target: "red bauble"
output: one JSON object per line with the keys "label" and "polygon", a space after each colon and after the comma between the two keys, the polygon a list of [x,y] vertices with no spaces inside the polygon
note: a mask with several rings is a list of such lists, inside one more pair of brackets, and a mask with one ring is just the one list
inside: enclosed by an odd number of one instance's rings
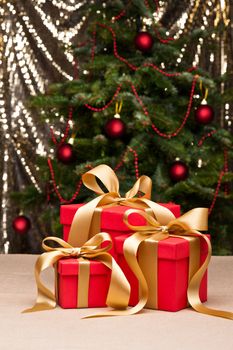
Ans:
{"label": "red bauble", "polygon": [[62,144],[58,147],[56,155],[58,160],[64,164],[68,164],[74,161],[74,154],[72,145],[67,143],[63,143],[65,144]]}
{"label": "red bauble", "polygon": [[22,215],[20,215],[15,218],[12,223],[12,226],[15,232],[21,234],[26,234],[29,230],[31,226],[31,222],[30,221],[26,216]]}
{"label": "red bauble", "polygon": [[201,124],[205,125],[211,123],[214,117],[214,111],[212,107],[207,104],[201,104],[195,111],[195,118],[198,123]]}
{"label": "red bauble", "polygon": [[141,51],[143,52],[147,52],[151,50],[153,45],[154,40],[151,34],[145,31],[142,31],[137,34],[134,40],[136,48]]}
{"label": "red bauble", "polygon": [[119,118],[112,118],[106,123],[105,128],[106,135],[110,138],[113,139],[121,138],[125,133],[125,131],[126,127],[124,122]]}
{"label": "red bauble", "polygon": [[172,181],[177,182],[185,180],[188,176],[188,168],[186,164],[181,161],[175,161],[171,166],[169,170],[169,175]]}

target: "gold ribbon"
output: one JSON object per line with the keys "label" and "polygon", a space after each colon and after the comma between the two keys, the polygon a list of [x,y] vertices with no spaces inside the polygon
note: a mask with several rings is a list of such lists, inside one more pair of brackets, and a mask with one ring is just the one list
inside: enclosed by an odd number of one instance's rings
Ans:
{"label": "gold ribbon", "polygon": [[120,103],[116,102],[115,109],[115,118],[120,118],[120,114],[122,109],[123,102],[121,99]]}
{"label": "gold ribbon", "polygon": [[[97,194],[100,195],[78,209],[73,219],[70,230],[68,241],[73,247],[83,245],[90,237],[100,231],[100,217],[102,208],[105,207],[120,205],[128,206],[139,209],[143,209],[150,208],[154,216],[160,223],[164,225],[175,218],[172,212],[168,209],[150,200],[151,196],[152,180],[147,176],[143,175],[136,181],[134,185],[125,195],[125,197],[121,197],[119,190],[119,181],[114,171],[109,166],[102,164],[85,173],[82,177],[83,184],[88,188]],[[100,182],[106,188],[107,192],[106,192],[99,186]],[[136,196],[140,193],[145,193],[140,198]]]}
{"label": "gold ribbon", "polygon": [[[108,233],[103,232],[96,235],[87,242],[81,247],[74,247],[60,238],[54,237],[48,237],[43,240],[42,246],[46,252],[41,255],[37,260],[35,266],[35,277],[37,285],[38,293],[37,299],[35,304],[32,308],[24,310],[23,313],[53,309],[56,307],[56,298],[53,292],[44,285],[40,279],[40,275],[43,270],[56,264],[59,259],[66,257],[78,258],[80,272],[82,276],[79,282],[77,306],[79,307],[88,306],[88,295],[89,279],[88,281],[90,259],[91,260],[99,261],[111,269],[111,278],[106,303],[110,307],[117,309],[104,314],[87,316],[90,317],[116,315],[124,314],[124,310],[128,305],[130,290],[130,286],[125,276],[119,266],[111,255],[107,252],[112,246],[112,240]],[[59,246],[55,248],[50,247],[45,242],[50,241],[57,243]],[[109,243],[103,248],[100,247],[103,242]],[[80,271],[84,268],[84,271]]]}
{"label": "gold ribbon", "polygon": [[[131,309],[131,313],[140,311],[147,304],[149,297],[149,293],[147,281],[149,281],[149,285],[155,288],[154,293],[156,293],[157,285],[157,275],[150,273],[151,266],[147,264],[155,262],[151,258],[151,253],[147,247],[143,257],[141,256],[141,261],[137,261],[137,254],[142,242],[152,242],[156,248],[159,241],[172,237],[177,237],[187,239],[198,237],[205,240],[208,247],[208,253],[205,260],[200,267],[200,259],[197,266],[197,259],[190,259],[190,279],[187,294],[188,301],[194,310],[201,313],[225,318],[229,319],[233,319],[233,313],[231,312],[212,309],[203,305],[200,299],[199,294],[200,284],[208,266],[211,256],[211,244],[209,238],[197,230],[207,230],[208,208],[196,208],[189,211],[177,219],[170,221],[166,225],[162,225],[150,215],[142,211],[130,209],[124,213],[124,221],[129,228],[136,232],[125,240],[123,248],[125,258],[129,266],[139,281],[140,291],[139,303]],[[143,226],[134,226],[129,224],[128,217],[133,213],[137,213],[145,218],[149,225]],[[200,252],[198,244],[192,244],[190,247],[192,255],[199,257]],[[157,308],[157,300],[154,303],[147,306]],[[146,279],[142,269],[147,274]],[[141,265],[143,259],[145,266]],[[153,255],[157,254],[154,249]],[[145,260],[148,261],[145,265]],[[139,256],[141,255],[139,250]]]}
{"label": "gold ribbon", "polygon": [[208,92],[208,88],[203,87],[203,82],[200,78],[200,89],[201,93],[203,96],[201,104],[203,104],[207,103]]}

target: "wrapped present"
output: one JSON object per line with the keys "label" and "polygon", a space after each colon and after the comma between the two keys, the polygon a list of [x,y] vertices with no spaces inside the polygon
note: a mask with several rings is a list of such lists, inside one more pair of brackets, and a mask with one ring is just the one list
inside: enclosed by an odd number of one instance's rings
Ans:
{"label": "wrapped present", "polygon": [[[27,312],[46,310],[55,308],[57,302],[64,308],[76,308],[91,307],[110,306],[116,309],[106,315],[123,314],[128,305],[130,292],[130,287],[127,280],[119,266],[111,255],[107,252],[111,247],[112,242],[110,236],[106,233],[98,233],[81,247],[73,247],[68,243],[57,237],[48,237],[43,240],[42,246],[46,252],[39,256],[35,265],[35,276],[38,292],[37,301],[33,307],[24,311]],[[40,277],[41,272],[49,267],[55,267],[55,294],[45,286]],[[47,245],[47,241],[51,241],[59,245],[54,248]],[[104,241],[106,247],[100,247]]]}
{"label": "wrapped present", "polygon": [[[148,238],[147,241],[143,242],[138,254],[140,258],[141,264],[140,266],[144,267],[143,260],[144,253],[151,255],[151,267],[145,266],[145,278],[147,273],[156,275],[154,270],[157,269],[157,286],[155,289],[153,285],[149,284],[150,279],[147,279],[150,293],[150,297],[153,301],[157,297],[157,308],[160,310],[173,311],[177,311],[187,307],[187,295],[188,283],[191,276],[189,274],[189,258],[190,242],[181,238],[171,237],[162,241],[156,242]],[[123,249],[124,242],[130,235],[127,234],[116,237],[115,241],[116,259],[119,265],[130,283],[131,288],[131,292],[129,305],[133,306],[137,304],[139,299],[139,282],[128,265],[124,256]],[[207,247],[204,241],[197,238],[192,238],[193,242],[190,244],[200,244],[200,258],[199,265],[200,267],[207,255],[208,251]],[[207,301],[207,270],[201,282],[199,294],[202,302]],[[156,257],[156,249],[158,249],[158,254]],[[196,243],[195,240],[201,241]]]}
{"label": "wrapped present", "polygon": [[[107,231],[113,238],[121,234],[132,232],[123,222],[123,216],[126,210],[130,208],[135,208],[146,211],[152,215],[162,223],[169,221],[180,215],[180,206],[172,203],[160,204],[154,202],[150,200],[152,183],[151,179],[147,176],[141,176],[130,190],[122,198],[119,192],[119,184],[117,176],[109,166],[105,165],[100,165],[89,171],[82,176],[83,184],[100,196],[95,198],[86,204],[74,204],[61,206],[60,219],[62,225],[64,225],[64,239],[74,246],[80,246],[92,235],[101,231]],[[145,223],[145,220],[135,213],[135,225]],[[100,186],[101,182],[108,192],[104,192]]]}
{"label": "wrapped present", "polygon": [[57,296],[58,304],[63,308],[76,308],[87,307],[91,308],[98,307],[107,307],[106,303],[111,277],[111,269],[106,266],[102,263],[98,261],[90,261],[87,273],[85,264],[87,264],[86,260],[81,261],[74,258],[62,259],[58,261],[57,272]]}
{"label": "wrapped present", "polygon": [[[130,305],[139,305],[144,299],[144,305],[148,308],[172,311],[177,311],[188,306],[189,299],[187,293],[191,282],[197,272],[209,256],[209,238],[194,229],[206,230],[208,213],[206,208],[196,208],[177,219],[170,222],[165,226],[162,225],[152,217],[146,213],[141,211],[137,213],[147,220],[147,226],[134,226],[128,219],[129,215],[135,214],[135,210],[128,210],[125,214],[124,221],[132,230],[137,231],[132,235],[121,236],[116,239],[117,260],[131,285],[131,290]],[[207,273],[205,269],[196,285],[201,303],[207,300]]]}

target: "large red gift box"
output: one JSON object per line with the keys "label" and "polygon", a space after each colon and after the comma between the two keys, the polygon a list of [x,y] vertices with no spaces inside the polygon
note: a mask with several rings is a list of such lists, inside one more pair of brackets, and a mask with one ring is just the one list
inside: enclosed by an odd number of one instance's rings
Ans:
{"label": "large red gift box", "polygon": [[[58,304],[63,308],[75,308],[79,307],[77,300],[78,300],[78,292],[79,287],[79,276],[78,272],[79,268],[79,263],[78,259],[72,258],[62,259],[58,261],[57,272],[57,282]],[[89,288],[88,289],[88,305],[85,306],[91,308],[96,307],[106,307],[106,302],[111,276],[111,270],[100,262],[91,260],[90,262]]]}
{"label": "large red gift box", "polygon": [[[177,311],[187,307],[187,294],[189,270],[189,242],[181,238],[171,237],[165,240],[159,241],[158,246],[158,267],[157,274],[158,272],[157,288],[158,310]],[[129,267],[123,255],[123,246],[125,239],[130,235],[123,235],[115,238],[116,259],[129,282],[131,286],[130,306],[136,305],[139,297],[139,285],[138,281]],[[199,293],[201,301],[203,302],[207,300],[207,273],[206,271],[201,283]],[[200,244],[200,266],[207,256],[208,247],[202,238]],[[151,269],[151,273],[153,273],[153,269],[149,265],[147,269]],[[156,291],[148,291],[153,294]],[[148,284],[149,290],[150,290],[150,286]]]}
{"label": "large red gift box", "polygon": [[[103,208],[101,214],[101,226],[100,231],[105,231],[110,234],[114,242],[114,238],[120,235],[132,232],[126,225],[123,221],[124,214],[130,207],[118,205],[113,207]],[[76,212],[80,207],[85,204],[71,204],[69,205],[62,205],[60,208],[60,222],[63,226],[63,238],[66,242],[68,239],[70,229],[73,218]],[[180,217],[180,205],[172,203],[157,203],[170,210],[176,217]],[[132,214],[132,225],[144,225],[146,222],[144,218],[137,214]]]}

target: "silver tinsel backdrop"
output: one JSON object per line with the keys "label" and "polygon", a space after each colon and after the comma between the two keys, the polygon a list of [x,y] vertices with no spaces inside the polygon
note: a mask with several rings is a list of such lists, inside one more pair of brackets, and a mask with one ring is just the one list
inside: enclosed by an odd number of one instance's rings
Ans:
{"label": "silver tinsel backdrop", "polygon": [[[49,146],[49,121],[43,123],[27,108],[29,97],[44,92],[50,83],[68,79],[72,81],[74,74],[74,58],[69,46],[84,40],[86,29],[88,25],[88,16],[89,8],[95,1],[57,0],[0,0],[1,31],[0,44],[0,150],[0,252],[8,252],[10,243],[13,239],[12,220],[19,213],[17,207],[13,206],[9,196],[12,191],[19,191],[27,184],[32,183],[38,191],[44,191],[43,185],[38,178],[37,169],[34,160],[35,154],[52,155],[53,150]],[[203,29],[217,26],[222,23],[225,29],[220,35],[205,39],[200,38],[199,43],[196,47],[184,47],[181,51],[180,56],[177,60],[177,66],[187,54],[193,63],[199,65],[210,72],[213,76],[227,73],[232,75],[233,69],[233,36],[232,29],[233,5],[231,0],[212,0],[172,1],[160,1],[160,11],[154,15],[159,22],[167,28],[168,33],[178,37],[197,28]],[[232,107],[230,102],[221,107],[219,115],[219,124],[227,128],[231,128]],[[212,52],[205,50],[205,40],[213,40],[217,45],[216,51]],[[108,2],[98,1],[102,10],[96,13],[96,17],[104,16],[104,9]],[[55,133],[59,134],[64,122],[62,118],[55,127]],[[219,88],[222,93],[225,87],[222,83]]]}

